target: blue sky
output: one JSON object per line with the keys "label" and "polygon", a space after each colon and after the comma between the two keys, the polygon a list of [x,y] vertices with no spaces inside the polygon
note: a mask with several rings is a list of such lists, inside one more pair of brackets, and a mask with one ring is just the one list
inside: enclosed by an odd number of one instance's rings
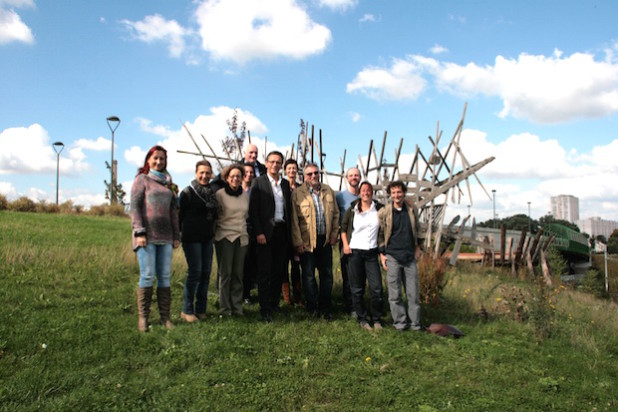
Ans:
{"label": "blue sky", "polygon": [[[169,170],[180,187],[190,182],[196,157],[176,152],[195,149],[180,123],[184,121],[195,135],[204,134],[215,148],[227,132],[225,121],[237,109],[263,154],[265,137],[271,148],[285,149],[297,139],[301,117],[322,131],[328,169],[337,171],[343,151],[347,149],[346,167],[353,166],[360,155],[366,156],[371,138],[380,144],[385,130],[388,134],[386,153],[389,159],[403,136],[403,153],[413,153],[417,144],[425,154],[432,150],[426,136],[434,136],[438,120],[446,143],[451,138],[468,102],[461,145],[471,163],[494,155],[496,159],[478,174],[487,190],[495,189],[497,216],[527,213],[527,201],[535,218],[548,214],[551,195],[570,194],[580,198],[580,216],[618,220],[618,34],[615,23],[618,7],[617,1],[512,1],[319,0],[77,1],[0,0],[0,192],[12,199],[22,196],[55,202],[56,156],[50,144],[59,140],[66,144],[60,160],[60,199],[88,206],[105,202],[103,180],[110,178],[104,162],[110,160],[111,134],[104,119],[114,114],[122,120],[114,138],[119,180],[127,191],[148,147],[161,142],[170,152]],[[450,213],[468,208],[480,221],[492,217],[492,202],[472,180],[472,199],[465,197]]]}

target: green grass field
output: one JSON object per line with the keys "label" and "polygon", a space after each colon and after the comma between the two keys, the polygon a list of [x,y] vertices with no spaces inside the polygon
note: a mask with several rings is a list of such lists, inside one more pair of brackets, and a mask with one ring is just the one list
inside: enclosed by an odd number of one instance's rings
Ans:
{"label": "green grass field", "polygon": [[[332,322],[310,319],[301,309],[285,309],[271,325],[260,322],[257,306],[248,306],[246,318],[219,319],[215,309],[216,295],[210,294],[207,321],[191,325],[180,323],[181,297],[186,268],[181,248],[175,252],[172,277],[174,331],[155,324],[147,334],[138,333],[135,294],[138,272],[136,259],[130,247],[130,222],[122,218],[6,212],[0,214],[0,410],[311,410],[349,410],[492,411],[551,410],[598,411],[618,409],[618,312],[616,304],[558,286],[539,294],[534,283],[525,283],[476,266],[464,266],[450,272],[441,305],[423,306],[422,323],[450,323],[461,329],[467,336],[457,340],[419,332],[398,333],[389,327],[379,333],[362,330],[353,320],[338,312]],[[340,308],[340,277],[336,273],[334,297]]]}

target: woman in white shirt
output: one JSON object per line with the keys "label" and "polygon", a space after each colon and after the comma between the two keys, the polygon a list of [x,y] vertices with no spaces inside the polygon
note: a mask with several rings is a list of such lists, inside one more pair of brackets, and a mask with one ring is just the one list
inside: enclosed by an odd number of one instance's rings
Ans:
{"label": "woman in white shirt", "polygon": [[378,211],[383,205],[373,199],[373,186],[366,181],[360,184],[360,198],[351,204],[350,208],[345,212],[341,227],[341,239],[343,246],[342,252],[348,256],[348,266],[353,305],[360,326],[367,330],[373,330],[367,319],[367,311],[364,300],[365,284],[368,283],[371,300],[371,321],[375,330],[382,330],[381,318],[383,307],[383,291],[380,267],[378,261],[378,234],[379,230]]}

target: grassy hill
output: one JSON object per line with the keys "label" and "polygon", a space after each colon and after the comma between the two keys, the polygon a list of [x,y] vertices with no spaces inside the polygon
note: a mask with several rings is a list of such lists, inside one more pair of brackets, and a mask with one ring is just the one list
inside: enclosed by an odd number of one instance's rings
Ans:
{"label": "grassy hill", "polygon": [[[437,306],[423,306],[422,323],[447,323],[455,325],[467,335],[457,340],[419,332],[398,333],[389,327],[380,332],[368,333],[341,312],[330,322],[308,318],[301,309],[285,309],[272,324],[260,323],[257,305],[248,307],[245,318],[220,319],[216,313],[216,295],[209,294],[208,320],[195,325],[180,324],[181,297],[186,268],[181,250],[175,251],[172,278],[174,331],[154,324],[150,333],[138,334],[135,301],[138,266],[130,245],[130,222],[122,218],[9,212],[3,211],[0,215],[0,410],[419,410],[423,411],[613,410],[618,409],[618,313],[616,305],[560,286],[548,289],[472,265],[450,270],[442,302]],[[334,298],[340,308],[340,276],[336,272]]]}

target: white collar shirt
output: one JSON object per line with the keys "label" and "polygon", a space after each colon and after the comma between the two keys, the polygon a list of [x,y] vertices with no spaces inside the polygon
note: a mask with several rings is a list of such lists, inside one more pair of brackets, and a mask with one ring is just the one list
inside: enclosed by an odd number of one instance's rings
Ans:
{"label": "white collar shirt", "polygon": [[276,223],[284,222],[284,199],[283,192],[281,186],[281,178],[275,180],[270,174],[266,174],[269,180],[272,188],[275,205],[275,212],[274,219]]}
{"label": "white collar shirt", "polygon": [[378,212],[375,205],[373,201],[369,210],[359,212],[355,204],[354,210],[353,231],[351,236],[351,240],[349,245],[351,249],[368,250],[377,248],[378,244],[377,242],[379,227]]}

